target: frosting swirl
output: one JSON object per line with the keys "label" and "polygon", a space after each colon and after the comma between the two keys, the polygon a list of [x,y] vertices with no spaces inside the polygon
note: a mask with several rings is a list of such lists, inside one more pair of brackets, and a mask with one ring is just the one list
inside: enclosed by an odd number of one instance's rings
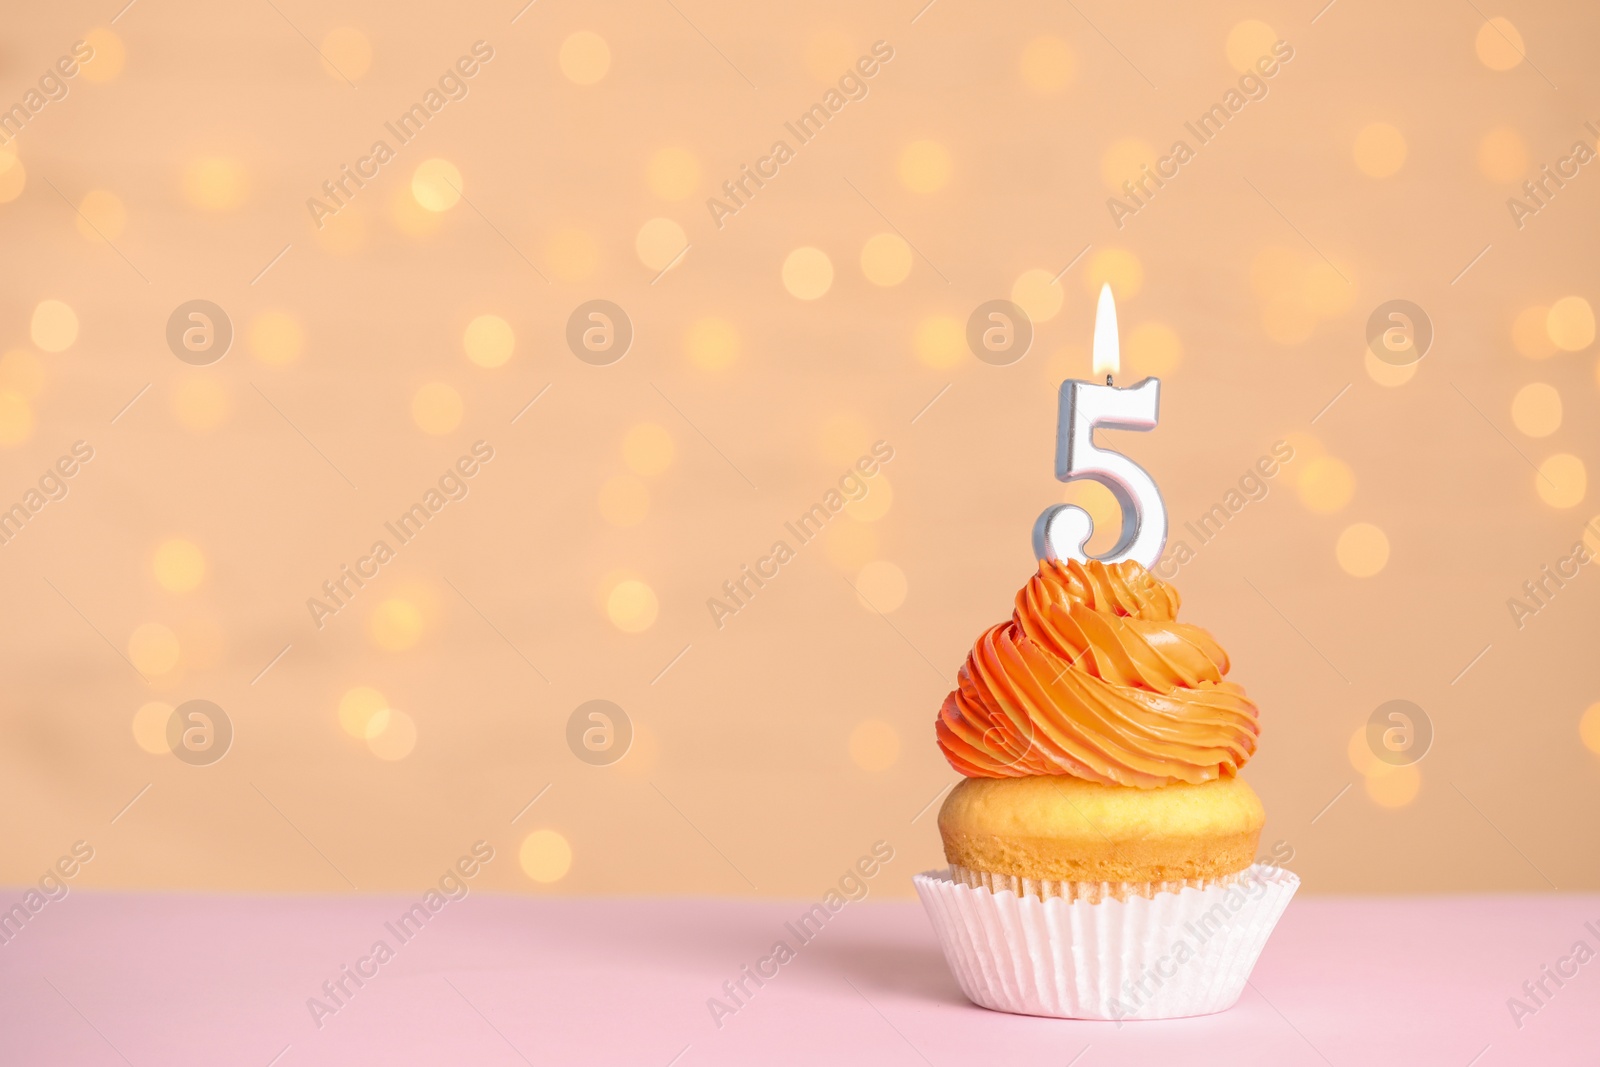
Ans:
{"label": "frosting swirl", "polygon": [[1230,666],[1227,654],[1204,629],[1175,621],[1180,601],[1175,590],[1133,561],[1112,564],[1046,561],[1017,595],[1012,621],[991,627],[981,636],[958,674],[958,687],[943,701],[936,727],[938,744],[953,767],[967,777],[1071,776],[1099,783],[1150,788],[1178,782],[1198,783],[1234,774],[1254,753],[1259,730],[1257,709],[1238,684],[1222,681]]}

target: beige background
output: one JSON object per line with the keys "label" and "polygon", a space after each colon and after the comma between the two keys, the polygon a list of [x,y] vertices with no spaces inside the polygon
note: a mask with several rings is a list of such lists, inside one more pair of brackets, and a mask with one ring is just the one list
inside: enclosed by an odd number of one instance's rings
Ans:
{"label": "beige background", "polygon": [[[1004,616],[1031,568],[1028,529],[1043,506],[1079,494],[1051,480],[1056,385],[1085,376],[1096,287],[1114,282],[1130,380],[1163,376],[1160,429],[1113,439],[1159,479],[1177,525],[1208,509],[1279,439],[1298,456],[1177,578],[1188,618],[1214,631],[1263,714],[1262,750],[1246,769],[1309,891],[1503,891],[1600,887],[1593,833],[1600,765],[1580,726],[1600,692],[1594,649],[1600,581],[1587,569],[1518,630],[1506,600],[1571,549],[1599,508],[1559,455],[1600,462],[1593,315],[1600,171],[1590,164],[1518,231],[1505,204],[1523,179],[1597,137],[1596,9],[1576,3],[1496,9],[1380,4],[1218,4],[1149,21],[1119,5],[811,5],[794,12],[709,1],[520,7],[280,3],[131,6],[48,4],[13,13],[0,59],[0,102],[16,101],[79,38],[98,54],[23,130],[1,185],[1,499],[8,506],[80,438],[96,456],[1,553],[0,880],[30,882],[80,838],[97,849],[76,884],[125,888],[337,892],[421,887],[480,837],[499,850],[477,885],[513,892],[816,895],[880,838],[897,852],[875,893],[908,895],[910,875],[941,860],[929,804],[954,778],[933,744],[932,719],[973,637]],[[895,449],[871,494],[718,631],[705,604],[878,439]],[[1295,58],[1120,231],[1105,205],[1112,188],[1238,82],[1236,68],[1282,38]],[[469,487],[319,632],[304,604],[480,438],[496,451]],[[704,203],[880,39],[895,50],[869,87],[719,231]],[[479,39],[495,58],[320,232],[304,204]],[[984,366],[953,342],[973,308],[1014,291],[1038,318],[1033,349],[1014,366]],[[1436,739],[1415,768],[1384,772],[1352,738],[1378,704],[1401,697],[1425,708]],[[1423,306],[1438,338],[1408,381],[1365,356],[1367,316],[1395,297]],[[192,767],[161,751],[162,709],[200,697],[223,706],[237,734],[221,762]],[[594,697],[621,704],[638,732],[631,752],[610,768],[581,764],[564,741],[568,715]],[[198,297],[225,307],[238,336],[220,363],[186,367],[163,341],[171,310]],[[637,336],[621,363],[586,366],[564,346],[567,315],[594,297],[625,307]],[[896,229],[915,248],[908,276],[889,286],[864,276],[863,246]],[[463,336],[481,314],[514,330],[514,354],[496,368],[469,359]],[[785,289],[784,262],[803,246],[828,256],[832,285],[809,301]],[[356,737],[340,723],[340,699],[364,685],[395,710]],[[448,160],[466,200],[453,200],[419,165]],[[656,611],[612,613],[638,585],[648,586]],[[1354,523],[1381,529],[1389,555],[1377,563]]]}

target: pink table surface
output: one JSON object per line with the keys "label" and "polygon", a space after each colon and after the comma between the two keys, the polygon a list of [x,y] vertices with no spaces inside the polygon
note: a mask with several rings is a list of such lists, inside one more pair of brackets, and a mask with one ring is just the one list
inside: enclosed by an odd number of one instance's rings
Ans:
{"label": "pink table surface", "polygon": [[1600,959],[1588,961],[1518,1028],[1506,1001],[1581,940],[1600,951],[1600,895],[1421,898],[1298,898],[1279,924],[1239,1005],[1216,1017],[1120,1025],[1007,1016],[973,1007],[959,993],[918,902],[865,902],[848,905],[736,1014],[715,1026],[706,1001],[769,949],[804,905],[771,901],[526,899],[477,894],[444,908],[334,1014],[316,1026],[306,1000],[380,939],[399,944],[385,926],[413,901],[397,897],[269,898],[75,892],[47,906],[0,950],[0,1065],[143,1065],[468,1064],[675,1064],[1072,1065],[1137,1064],[1441,1064],[1449,1067],[1600,1063]]}

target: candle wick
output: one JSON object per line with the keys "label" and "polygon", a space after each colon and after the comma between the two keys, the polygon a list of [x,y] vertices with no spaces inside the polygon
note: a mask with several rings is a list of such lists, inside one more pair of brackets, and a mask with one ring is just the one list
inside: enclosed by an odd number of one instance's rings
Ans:
{"label": "candle wick", "polygon": [[1106,384],[1108,387],[1114,385],[1113,380],[1113,374],[1108,373],[1106,377]]}

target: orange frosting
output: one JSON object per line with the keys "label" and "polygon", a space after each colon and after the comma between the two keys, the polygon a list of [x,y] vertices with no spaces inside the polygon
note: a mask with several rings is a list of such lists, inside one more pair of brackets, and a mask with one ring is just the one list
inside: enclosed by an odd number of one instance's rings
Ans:
{"label": "orange frosting", "polygon": [[1017,595],[1012,621],[991,627],[981,636],[958,674],[958,686],[944,701],[937,723],[937,741],[953,768],[970,778],[1068,775],[1100,783],[1151,788],[1178,782],[1197,783],[1234,775],[1255,751],[1258,732],[1258,710],[1238,685],[1222,680],[1229,669],[1228,655],[1204,629],[1175,621],[1180,601],[1176,591],[1133,560],[1117,564],[1041,561],[1039,571]]}

